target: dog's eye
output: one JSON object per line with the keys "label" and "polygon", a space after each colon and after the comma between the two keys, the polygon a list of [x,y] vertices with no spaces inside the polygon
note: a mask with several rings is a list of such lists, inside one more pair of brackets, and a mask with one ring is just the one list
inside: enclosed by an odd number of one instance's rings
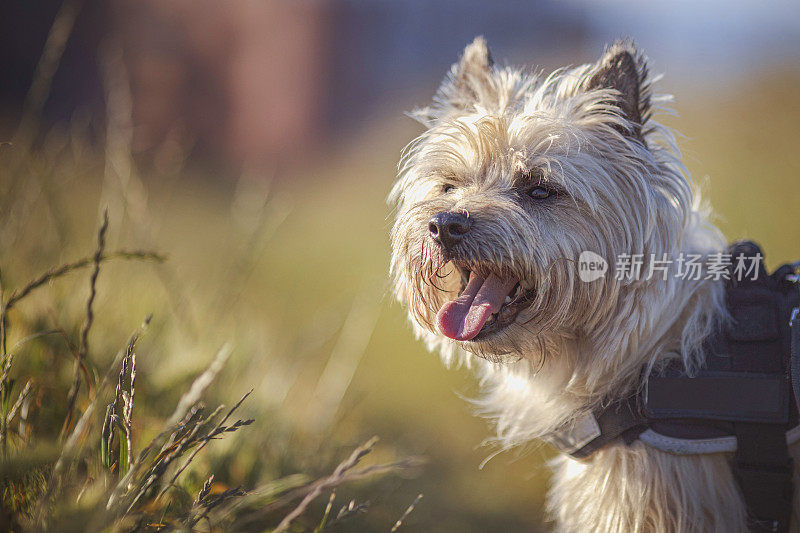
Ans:
{"label": "dog's eye", "polygon": [[445,194],[446,193],[453,191],[455,188],[455,186],[451,184],[446,184],[442,186],[442,190]]}
{"label": "dog's eye", "polygon": [[542,186],[537,186],[532,188],[529,192],[529,196],[534,199],[543,199],[547,198],[552,194],[551,190]]}

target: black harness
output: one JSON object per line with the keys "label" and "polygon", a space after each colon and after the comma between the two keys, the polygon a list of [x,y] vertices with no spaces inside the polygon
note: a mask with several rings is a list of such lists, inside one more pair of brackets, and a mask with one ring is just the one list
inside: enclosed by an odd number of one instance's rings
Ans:
{"label": "black harness", "polygon": [[[800,393],[800,320],[797,309],[800,305],[797,265],[784,265],[769,276],[760,262],[757,279],[731,280],[726,285],[726,302],[733,320],[730,326],[707,342],[705,367],[693,377],[687,376],[679,362],[670,363],[665,369],[649,377],[643,390],[595,411],[583,424],[567,453],[577,458],[584,458],[618,438],[629,444],[638,439],[655,446],[678,454],[733,452],[732,469],[748,509],[751,530],[759,532],[784,532],[788,530],[792,510],[793,488],[793,466],[786,442],[800,439],[798,423],[798,397]],[[762,251],[753,242],[743,241],[732,245],[728,251],[732,257],[744,256],[753,258]]]}

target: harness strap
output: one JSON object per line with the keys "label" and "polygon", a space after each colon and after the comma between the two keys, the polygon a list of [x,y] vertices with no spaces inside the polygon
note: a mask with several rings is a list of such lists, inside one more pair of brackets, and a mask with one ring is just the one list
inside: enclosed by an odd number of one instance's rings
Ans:
{"label": "harness strap", "polygon": [[800,307],[793,309],[790,323],[791,331],[791,377],[793,389],[795,396],[795,400],[800,411]]}
{"label": "harness strap", "polygon": [[748,508],[751,531],[758,533],[774,532],[783,533],[788,531],[791,517],[793,492],[792,473],[792,459],[789,457],[784,427],[777,424],[746,422],[736,422],[734,426],[737,439],[737,449],[734,459],[733,472]]}
{"label": "harness strap", "polygon": [[[785,423],[769,423],[746,421],[734,421],[733,425],[736,442],[736,452],[733,459],[732,470],[747,507],[749,516],[749,528],[755,533],[786,533],[789,529],[793,500],[793,463],[788,452]],[[588,422],[594,429],[589,436],[593,438],[577,449],[563,450],[578,459],[585,458],[618,438],[631,445],[653,422],[639,406],[638,396],[632,396],[612,403],[600,412],[588,415]]]}
{"label": "harness strap", "polygon": [[768,422],[781,425],[783,429],[788,422],[789,390],[784,374],[763,374],[722,371],[700,371],[696,377],[688,377],[684,375],[662,375],[652,376],[648,379],[646,391],[645,410],[647,417],[654,420],[682,418],[710,420]]}
{"label": "harness strap", "polygon": [[581,447],[571,452],[572,457],[585,458],[614,440],[621,437],[628,444],[632,443],[646,428],[647,420],[640,407],[638,394],[611,403],[602,410],[592,415],[599,431],[597,436]]}

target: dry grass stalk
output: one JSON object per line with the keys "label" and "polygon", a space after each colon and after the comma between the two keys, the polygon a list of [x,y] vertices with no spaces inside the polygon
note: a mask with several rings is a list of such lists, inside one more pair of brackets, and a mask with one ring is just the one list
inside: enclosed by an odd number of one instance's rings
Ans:
{"label": "dry grass stalk", "polygon": [[[123,358],[114,397],[107,407],[101,437],[101,458],[104,465],[111,471],[115,470],[123,475],[127,473],[133,464],[132,419],[136,372],[136,354],[131,352]],[[115,436],[119,430],[126,440],[119,440],[119,460],[115,461],[113,455]]]}
{"label": "dry grass stalk", "polygon": [[[20,301],[34,290],[53,280],[73,271],[80,269],[94,263],[96,259],[93,255],[49,270],[30,282],[21,289],[17,291],[13,291],[8,299],[3,306],[2,311],[4,315]],[[154,252],[146,251],[132,251],[121,250],[106,254],[101,255],[100,263],[113,259],[138,260],[161,262],[166,261],[166,256]]]}
{"label": "dry grass stalk", "polygon": [[192,384],[189,390],[181,398],[175,410],[165,425],[168,428],[175,426],[180,420],[184,418],[189,409],[197,404],[206,388],[212,383],[224,366],[232,351],[231,346],[225,343],[218,351],[214,359],[209,366]]}
{"label": "dry grass stalk", "polygon": [[62,435],[66,434],[72,422],[74,407],[80,387],[80,380],[81,368],[88,354],[88,336],[94,320],[94,311],[93,306],[96,296],[96,285],[100,270],[100,266],[106,243],[106,234],[108,227],[108,211],[103,212],[103,221],[98,232],[98,244],[93,259],[94,268],[90,277],[90,292],[86,307],[86,319],[82,328],[80,346],[77,358],[74,365],[72,385],[67,397],[67,412],[62,430]]}
{"label": "dry grass stalk", "polygon": [[28,380],[25,385],[18,398],[7,414],[5,420],[5,424],[7,427],[14,418],[31,391],[31,382],[32,381]]}
{"label": "dry grass stalk", "polygon": [[417,505],[423,497],[423,494],[420,493],[406,510],[396,522],[390,531],[390,533],[396,532],[402,525],[405,520],[413,511]]}
{"label": "dry grass stalk", "polygon": [[164,488],[159,495],[164,494],[169,487],[175,485],[178,478],[185,470],[197,455],[207,444],[210,440],[227,431],[232,431],[243,425],[248,425],[254,421],[252,418],[245,421],[239,421],[229,428],[225,428],[224,424],[230,417],[241,405],[244,401],[253,392],[252,388],[235,404],[221,420],[214,429],[191,454],[180,468],[175,473],[168,484]]}
{"label": "dry grass stalk", "polygon": [[339,464],[332,474],[315,485],[301,501],[297,507],[283,518],[273,533],[279,533],[287,530],[293,521],[300,516],[315,499],[326,489],[340,484],[345,477],[348,471],[355,467],[365,455],[371,452],[378,440],[378,437],[373,437],[363,445],[354,450],[346,460]]}
{"label": "dry grass stalk", "polygon": [[97,394],[83,412],[72,431],[62,445],[59,456],[55,463],[46,487],[37,505],[37,510],[35,514],[37,523],[42,524],[46,521],[46,513],[52,497],[60,483],[66,469],[78,455],[78,449],[83,437],[89,429],[97,402],[101,393],[108,385],[111,375],[111,370],[119,364],[123,358],[132,354],[137,342],[150,323],[151,316],[147,316],[143,323],[131,336],[124,350],[117,353],[115,359],[98,388]]}
{"label": "dry grass stalk", "polygon": [[21,121],[14,139],[14,144],[19,144],[27,151],[36,133],[39,118],[49,95],[53,77],[57,70],[68,40],[72,32],[75,22],[83,4],[83,0],[66,0],[61,6],[55,18],[48,35],[23,106],[23,113]]}
{"label": "dry grass stalk", "polygon": [[[223,434],[232,432],[252,423],[253,419],[239,420],[227,427],[224,423],[242,403],[244,397],[231,409],[221,422],[212,426],[211,421],[222,411],[220,406],[207,416],[203,416],[199,402],[202,394],[220,372],[231,352],[229,346],[225,345],[219,351],[207,369],[195,379],[189,390],[181,398],[175,411],[165,425],[164,429],[139,455],[128,471],[117,484],[107,501],[106,508],[109,513],[124,516],[128,515],[158,487],[171,465],[190,449],[203,446],[210,440]],[[165,484],[154,499],[162,496],[198,453],[192,453],[170,482]],[[156,449],[160,450],[151,458],[152,452]]]}

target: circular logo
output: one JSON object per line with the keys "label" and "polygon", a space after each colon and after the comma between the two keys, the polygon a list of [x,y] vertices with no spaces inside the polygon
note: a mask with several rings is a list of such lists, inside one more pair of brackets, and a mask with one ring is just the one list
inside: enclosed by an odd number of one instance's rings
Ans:
{"label": "circular logo", "polygon": [[584,282],[588,283],[604,277],[608,269],[608,263],[603,257],[591,251],[582,251],[579,257],[578,264],[578,271],[580,279]]}

